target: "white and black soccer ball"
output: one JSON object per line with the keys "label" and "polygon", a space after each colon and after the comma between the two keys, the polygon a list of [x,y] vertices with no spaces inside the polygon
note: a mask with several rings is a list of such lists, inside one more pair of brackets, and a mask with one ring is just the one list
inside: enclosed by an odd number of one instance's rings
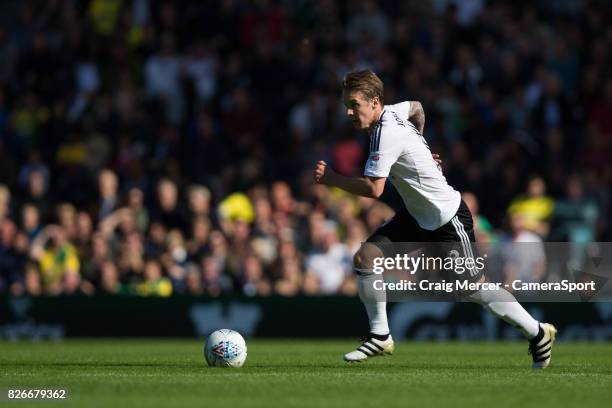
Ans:
{"label": "white and black soccer ball", "polygon": [[236,331],[228,329],[222,329],[213,332],[207,338],[204,349],[204,356],[208,365],[212,367],[242,367],[246,360],[247,356],[247,348],[244,338]]}

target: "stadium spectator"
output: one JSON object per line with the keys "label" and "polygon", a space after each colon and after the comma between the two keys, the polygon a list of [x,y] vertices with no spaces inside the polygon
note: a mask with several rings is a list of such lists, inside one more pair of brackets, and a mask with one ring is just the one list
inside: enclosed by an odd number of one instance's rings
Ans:
{"label": "stadium spectator", "polygon": [[43,288],[41,282],[39,273],[36,264],[32,262],[28,262],[25,267],[24,277],[24,281],[25,293],[31,296],[39,296],[43,294]]}
{"label": "stadium spectator", "polygon": [[[53,295],[61,294],[62,290],[62,284],[66,275],[71,274],[76,275],[80,275],[80,262],[75,248],[67,239],[67,233],[61,226],[53,225],[49,225],[41,231],[31,245],[30,255],[34,260],[38,261],[44,289],[46,293]],[[74,282],[74,275],[72,277],[71,283]]]}
{"label": "stadium spectator", "polygon": [[187,218],[183,210],[180,206],[179,199],[179,192],[176,183],[168,179],[161,179],[157,186],[157,203],[158,205],[152,216],[152,219],[162,224],[165,228],[170,229],[176,228],[182,230],[187,230],[188,223]]}
{"label": "stadium spectator", "polygon": [[3,290],[13,293],[20,291],[20,288],[14,288],[15,285],[21,285],[22,281],[20,272],[23,268],[27,260],[27,254],[22,254],[24,243],[27,251],[28,240],[23,233],[20,237],[15,224],[11,219],[4,219],[0,225],[0,284]]}
{"label": "stadium spectator", "polygon": [[198,185],[193,185],[189,187],[188,197],[189,203],[189,209],[191,213],[191,218],[200,217],[210,217],[211,195],[210,191],[206,187]]}
{"label": "stadium spectator", "polygon": [[27,235],[30,240],[33,240],[36,236],[41,230],[42,226],[41,225],[40,214],[38,208],[33,205],[29,204],[22,205],[21,214],[21,228]]}
{"label": "stadium spectator", "polygon": [[165,250],[165,246],[167,234],[167,229],[161,223],[153,221],[151,222],[146,240],[144,251],[145,256],[149,259],[159,259]]}
{"label": "stadium spectator", "polygon": [[[550,227],[549,222],[554,210],[554,200],[546,195],[546,185],[544,180],[540,176],[535,176],[530,179],[527,186],[527,191],[526,195],[517,197],[510,205],[508,212],[509,216],[519,215],[521,220],[521,226],[542,236],[547,236]],[[517,220],[520,218],[513,218]]]}
{"label": "stadium spectator", "polygon": [[227,275],[223,273],[222,267],[222,263],[217,259],[212,256],[204,256],[201,260],[202,277],[201,280],[203,285],[203,289],[206,294],[210,296],[218,296],[223,293],[228,293],[232,291],[232,284],[231,280]]}
{"label": "stadium spectator", "polygon": [[159,52],[152,55],[148,58],[144,66],[145,89],[148,96],[158,101],[163,107],[165,114],[165,118],[171,123],[177,124],[182,120],[184,105],[181,82],[181,73],[182,69],[180,59],[176,52],[175,39],[168,33],[164,33],[161,38],[161,43]]}
{"label": "stadium spectator", "polygon": [[74,295],[83,293],[86,294],[93,294],[94,290],[93,286],[89,285],[88,282],[81,282],[81,275],[77,272],[69,270],[64,274],[62,284],[61,294],[68,295]]}
{"label": "stadium spectator", "polygon": [[293,259],[286,259],[281,261],[280,272],[280,278],[274,283],[274,292],[283,296],[293,296],[300,293],[302,285],[302,274],[300,270],[298,262]]}
{"label": "stadium spectator", "polygon": [[289,237],[282,237],[278,245],[278,251],[276,264],[273,268],[273,276],[279,277],[283,274],[279,271],[283,262],[297,262],[299,266],[303,264],[303,254],[299,250],[296,245],[295,241]]}
{"label": "stadium spectator", "polygon": [[4,221],[6,219],[10,216],[11,208],[11,193],[8,187],[0,183],[0,221]]}
{"label": "stadium spectator", "polygon": [[194,261],[198,260],[209,251],[209,240],[211,229],[211,224],[207,217],[194,217],[192,221],[191,241],[190,239],[187,244],[188,255],[190,260]]}
{"label": "stadium spectator", "polygon": [[126,286],[120,282],[119,270],[115,264],[111,261],[107,261],[102,264],[100,270],[99,287],[101,292],[111,295],[123,294],[127,294],[128,290]]}
{"label": "stadium spectator", "polygon": [[285,182],[281,181],[277,181],[272,184],[271,189],[271,195],[272,203],[274,211],[281,212],[287,214],[291,214],[295,209],[295,202],[290,186]]}
{"label": "stadium spectator", "polygon": [[23,189],[27,189],[28,184],[30,177],[30,173],[33,171],[41,172],[40,173],[45,181],[46,180],[45,184],[49,183],[50,177],[50,173],[49,168],[42,160],[41,156],[40,151],[36,150],[32,150],[29,154],[28,160],[25,164],[21,166],[18,177],[19,187]]}
{"label": "stadium spectator", "polygon": [[87,212],[83,211],[79,211],[76,215],[76,231],[73,240],[79,256],[79,259],[89,259],[91,256],[91,247],[92,249],[91,241],[93,233],[93,221]]}
{"label": "stadium spectator", "polygon": [[119,204],[118,189],[118,179],[116,175],[112,170],[104,169],[99,173],[99,193],[100,197],[99,201],[98,220],[104,220],[117,209]]}
{"label": "stadium spectator", "polygon": [[171,281],[162,275],[161,265],[156,261],[150,260],[152,261],[147,261],[144,267],[143,279],[136,286],[136,292],[141,296],[155,296],[166,297],[171,295],[173,290]]}
{"label": "stadium spectator", "polygon": [[[117,243],[118,251],[118,267],[130,277],[139,277],[143,274],[146,264],[145,251],[142,237],[136,232],[131,232],[124,237],[121,241]],[[154,261],[159,262],[159,258]]]}
{"label": "stadium spectator", "polygon": [[72,241],[76,238],[77,234],[76,209],[73,205],[67,202],[59,204],[56,208],[56,217],[58,221],[59,226],[63,229],[68,239],[68,240]]}
{"label": "stadium spectator", "polygon": [[360,220],[353,220],[348,223],[346,233],[346,243],[348,252],[351,257],[357,252],[359,248],[362,244],[367,238],[367,231],[364,223]]}
{"label": "stadium spectator", "polygon": [[505,283],[511,286],[515,280],[520,280],[523,282],[540,282],[544,276],[546,269],[545,267],[546,257],[542,240],[539,235],[526,228],[523,215],[519,214],[513,214],[510,219],[511,238],[502,248],[503,269],[505,274]]}
{"label": "stadium spectator", "polygon": [[[202,274],[199,267],[195,264],[189,264],[186,269],[185,286],[185,293],[191,295],[195,296],[199,296],[204,295],[204,291],[203,284]],[[211,294],[211,296],[216,296],[219,294]]]}
{"label": "stadium spectator", "polygon": [[27,189],[21,199],[22,202],[31,204],[37,207],[42,223],[48,223],[51,221],[53,203],[51,199],[47,194],[49,180],[46,180],[43,172],[37,169],[34,169],[29,172],[28,177]]}
{"label": "stadium spectator", "polygon": [[358,2],[358,5],[348,22],[346,30],[346,35],[349,41],[355,45],[363,42],[367,40],[373,40],[381,44],[384,44],[389,41],[391,33],[390,30],[391,24],[386,14],[379,9],[375,1],[369,0]]}
{"label": "stadium spectator", "polygon": [[477,198],[472,192],[462,192],[462,198],[470,210],[474,220],[474,233],[476,238],[476,242],[494,242],[496,238],[493,233],[493,228],[489,221],[481,214],[479,212],[479,203]]}
{"label": "stadium spectator", "polygon": [[101,273],[102,274],[102,269],[106,263],[111,263],[116,269],[116,265],[113,264],[114,257],[109,243],[101,233],[98,232],[93,234],[91,241],[91,251],[89,257],[85,258],[82,258],[82,271],[84,279],[95,284],[102,281]]}
{"label": "stadium spectator", "polygon": [[202,107],[214,96],[218,85],[217,78],[218,63],[216,57],[204,41],[198,41],[191,46],[188,52],[189,55],[186,60],[184,69],[186,74],[193,82],[197,97],[197,106]]}
{"label": "stadium spectator", "polygon": [[594,240],[599,212],[598,207],[596,202],[585,194],[583,183],[579,175],[573,175],[567,180],[566,187],[566,195],[556,202],[553,217],[555,227],[551,233],[551,239],[559,241],[563,241],[580,243],[591,242]]}
{"label": "stadium spectator", "polygon": [[127,205],[132,212],[135,218],[136,229],[141,233],[146,232],[147,227],[149,224],[149,214],[147,208],[145,208],[144,199],[144,193],[139,187],[134,187],[129,190],[128,195],[128,203]]}
{"label": "stadium spectator", "polygon": [[236,154],[243,155],[258,145],[263,137],[264,125],[261,112],[256,107],[252,101],[251,95],[243,88],[237,88],[233,92],[229,103],[223,114],[223,125],[224,131],[231,148]]}
{"label": "stadium spectator", "polygon": [[343,288],[343,284],[349,279],[349,275],[352,267],[351,260],[351,256],[346,246],[338,241],[337,224],[332,221],[323,221],[321,228],[322,228],[320,240],[317,244],[316,250],[307,257],[305,261],[306,268],[305,283],[312,293],[314,287],[319,289],[322,294],[332,294],[341,292]]}
{"label": "stadium spectator", "polygon": [[253,255],[249,255],[244,258],[241,267],[241,272],[239,278],[239,283],[242,293],[248,296],[266,296],[271,294],[272,287],[268,279],[265,275],[263,268],[259,259]]}
{"label": "stadium spectator", "polygon": [[275,227],[273,221],[273,213],[271,204],[267,197],[257,197],[254,201],[255,218],[253,228],[253,236],[269,237],[273,236],[275,232]]}

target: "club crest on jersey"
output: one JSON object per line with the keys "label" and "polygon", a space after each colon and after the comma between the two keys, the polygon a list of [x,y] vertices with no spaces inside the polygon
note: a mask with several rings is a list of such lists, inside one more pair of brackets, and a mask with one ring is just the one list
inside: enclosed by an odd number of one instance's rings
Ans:
{"label": "club crest on jersey", "polygon": [[378,154],[375,154],[371,155],[371,160],[376,161],[378,161],[380,159],[380,155]]}

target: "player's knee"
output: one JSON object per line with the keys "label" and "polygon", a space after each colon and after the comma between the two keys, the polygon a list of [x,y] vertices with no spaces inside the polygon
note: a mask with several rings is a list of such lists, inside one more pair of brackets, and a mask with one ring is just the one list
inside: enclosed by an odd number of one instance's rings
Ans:
{"label": "player's knee", "polygon": [[368,270],[372,270],[374,263],[374,259],[378,257],[382,257],[383,255],[382,251],[375,245],[370,243],[364,243],[356,253],[353,258],[353,262],[355,270],[359,271]]}

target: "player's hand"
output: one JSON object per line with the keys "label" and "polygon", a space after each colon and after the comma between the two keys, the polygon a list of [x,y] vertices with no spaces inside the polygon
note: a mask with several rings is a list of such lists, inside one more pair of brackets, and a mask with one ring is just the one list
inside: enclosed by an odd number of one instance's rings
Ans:
{"label": "player's hand", "polygon": [[432,153],[432,157],[438,166],[442,164],[442,160],[440,159],[440,155],[435,153]]}
{"label": "player's hand", "polygon": [[333,171],[328,167],[325,161],[319,160],[316,165],[314,172],[314,178],[315,182],[322,184],[330,184],[330,180],[332,176]]}

